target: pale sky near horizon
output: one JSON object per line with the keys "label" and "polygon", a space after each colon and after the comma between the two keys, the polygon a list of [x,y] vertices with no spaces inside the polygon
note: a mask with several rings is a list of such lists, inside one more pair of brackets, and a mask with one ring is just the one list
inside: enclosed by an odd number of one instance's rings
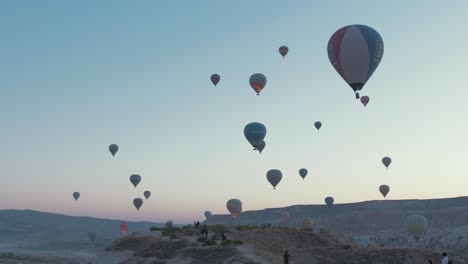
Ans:
{"label": "pale sky near horizon", "polygon": [[[333,196],[336,203],[382,199],[377,186],[387,183],[391,188],[388,199],[432,198],[466,196],[468,183],[468,103],[468,60],[467,1],[288,1],[92,1],[7,1],[0,1],[0,141],[0,209],[31,209],[65,214],[133,220],[191,222],[195,219],[204,220],[203,211],[209,210],[216,214],[226,214],[225,202],[231,198],[242,199],[244,211],[300,204],[322,204],[325,196]],[[351,90],[330,64],[326,50],[328,39],[338,29],[349,24],[366,24],[377,30],[383,38],[385,49],[382,62],[361,93],[371,98],[366,109],[355,99]],[[244,125],[254,121],[262,122],[267,127],[266,148],[261,155],[253,151],[243,135]],[[257,72],[265,73],[269,82],[259,97],[248,84],[249,76]],[[282,169],[283,179],[274,192],[264,175],[271,168]],[[138,213],[132,203],[133,198],[142,197],[145,190],[153,191]],[[142,182],[135,190],[129,181],[129,176],[134,173],[142,175]],[[106,149],[112,142],[121,147],[114,159]],[[277,51],[281,45],[289,46],[290,51],[284,61]],[[211,73],[219,73],[222,79],[216,88],[210,82]],[[391,156],[394,161],[387,171],[381,163],[383,156]],[[301,167],[308,168],[309,174],[304,181],[297,175]],[[73,191],[81,191],[81,197],[76,203],[71,196]],[[324,124],[318,132],[313,125],[318,119]]]}

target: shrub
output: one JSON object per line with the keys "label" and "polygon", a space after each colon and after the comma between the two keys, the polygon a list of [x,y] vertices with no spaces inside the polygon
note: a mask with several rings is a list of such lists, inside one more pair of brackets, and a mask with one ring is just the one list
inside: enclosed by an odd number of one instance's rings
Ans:
{"label": "shrub", "polygon": [[165,224],[165,228],[170,229],[174,228],[173,227],[173,221],[167,221]]}
{"label": "shrub", "polygon": [[201,242],[202,243],[207,241],[209,239],[206,237],[198,237],[197,240],[197,242]]}
{"label": "shrub", "polygon": [[162,229],[158,227],[152,226],[150,229],[150,231],[153,231],[151,232],[156,231],[161,231]]}
{"label": "shrub", "polygon": [[216,245],[217,243],[216,241],[211,239],[207,239],[204,243],[203,241],[203,246],[209,246]]}
{"label": "shrub", "polygon": [[242,245],[243,243],[243,242],[239,240],[224,240],[223,242],[222,240],[222,245],[235,245],[233,246]]}

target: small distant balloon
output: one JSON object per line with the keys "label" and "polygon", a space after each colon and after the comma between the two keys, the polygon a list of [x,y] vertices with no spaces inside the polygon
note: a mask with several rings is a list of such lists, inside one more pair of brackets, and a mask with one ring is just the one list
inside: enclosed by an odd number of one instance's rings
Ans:
{"label": "small distant balloon", "polygon": [[315,128],[318,130],[322,127],[322,123],[319,121],[318,121],[314,123]]}
{"label": "small distant balloon", "polygon": [[302,228],[305,230],[311,230],[312,228],[313,221],[312,220],[310,217],[304,217],[302,220]]}
{"label": "small distant balloon", "polygon": [[76,202],[80,196],[80,193],[78,192],[74,192],[73,194],[73,198],[74,198]]}
{"label": "small distant balloon", "polygon": [[329,207],[330,207],[332,206],[334,202],[334,198],[332,197],[326,197],[325,200],[326,205]]}
{"label": "small distant balloon", "polygon": [[265,88],[267,81],[266,76],[260,73],[255,73],[257,74],[254,74],[250,77],[249,82],[252,88],[257,94],[257,95]]}
{"label": "small distant balloon", "polygon": [[371,99],[367,96],[362,96],[360,99],[361,103],[366,107],[370,100]]}
{"label": "small distant balloon", "polygon": [[287,54],[289,50],[287,46],[281,46],[279,49],[279,53],[281,54],[284,59]]}
{"label": "small distant balloon", "polygon": [[387,185],[381,185],[379,188],[380,193],[384,196],[384,199],[389,192],[390,190],[390,187]]}
{"label": "small distant balloon", "polygon": [[307,175],[308,174],[308,170],[304,168],[301,168],[299,171],[299,175],[304,179]]}
{"label": "small distant balloon", "polygon": [[220,80],[220,75],[216,74],[212,74],[211,76],[211,80],[215,87],[219,82]]}
{"label": "small distant balloon", "polygon": [[227,202],[226,206],[228,210],[231,214],[232,218],[237,218],[237,217],[242,211],[242,202],[238,199],[231,199]]}
{"label": "small distant balloon", "polygon": [[261,154],[264,149],[266,145],[266,142],[263,140],[261,143],[256,146],[256,147],[260,154]]}
{"label": "small distant balloon", "polygon": [[151,192],[149,191],[144,191],[144,196],[147,200],[151,195]]}
{"label": "small distant balloon", "polygon": [[96,239],[97,236],[95,232],[89,232],[88,235],[89,239],[94,243]]}
{"label": "small distant balloon", "polygon": [[114,155],[115,157],[115,155],[119,149],[118,145],[114,144],[112,144],[109,146],[109,150],[113,157]]}
{"label": "small distant balloon", "polygon": [[273,187],[275,190],[276,188],[276,187],[281,180],[282,178],[282,173],[280,170],[274,169],[272,169],[268,171],[266,176],[267,178],[267,179]]}
{"label": "small distant balloon", "polygon": [[140,198],[135,198],[133,201],[133,203],[137,210],[139,210],[143,203],[143,200]]}
{"label": "small distant balloon", "polygon": [[120,228],[122,233],[125,234],[128,228],[128,223],[126,223],[122,222],[121,224],[120,222]]}
{"label": "small distant balloon", "polygon": [[287,212],[282,212],[280,216],[283,222],[284,220],[285,222],[289,220],[291,215],[290,214],[290,213],[286,211]]}
{"label": "small distant balloon", "polygon": [[384,157],[383,159],[382,157],[382,162],[387,169],[392,162],[392,159],[389,157]]}
{"label": "small distant balloon", "polygon": [[424,216],[420,215],[411,215],[407,217],[406,223],[408,232],[413,236],[415,240],[419,240],[419,239],[426,231],[428,227],[428,222],[426,218]]}
{"label": "small distant balloon", "polygon": [[267,131],[265,126],[263,124],[256,122],[252,122],[254,123],[249,123],[244,129],[244,134],[246,138],[253,147],[257,150],[258,145],[261,144],[264,140],[266,136]]}
{"label": "small distant balloon", "polygon": [[205,211],[204,214],[207,220],[212,216],[212,215],[211,211]]}
{"label": "small distant balloon", "polygon": [[139,184],[141,180],[141,176],[137,174],[134,174],[130,176],[130,181],[134,186],[136,188],[138,184]]}

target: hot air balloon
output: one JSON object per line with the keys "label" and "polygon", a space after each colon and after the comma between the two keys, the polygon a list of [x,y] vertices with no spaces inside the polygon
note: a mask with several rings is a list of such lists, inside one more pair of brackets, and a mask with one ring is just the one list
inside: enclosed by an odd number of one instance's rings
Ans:
{"label": "hot air balloon", "polygon": [[284,59],[287,54],[289,50],[287,46],[281,46],[279,49],[279,53],[282,55],[283,59]]}
{"label": "hot air balloon", "polygon": [[411,215],[407,217],[406,223],[408,232],[417,240],[425,233],[428,227],[428,222],[427,220],[424,216],[420,215]]}
{"label": "hot air balloon", "polygon": [[259,93],[263,90],[266,85],[267,81],[266,77],[263,74],[259,73],[255,73],[257,74],[254,74],[250,77],[249,82],[254,91],[259,95]]}
{"label": "hot air balloon", "polygon": [[329,59],[334,68],[353,90],[356,95],[356,99],[359,99],[359,91],[361,90],[377,68],[382,58],[384,50],[384,44],[382,39],[378,32],[369,26],[361,25],[349,25],[340,29],[333,34],[329,40],[327,49]]}
{"label": "hot air balloon", "polygon": [[125,234],[128,228],[128,223],[126,223],[122,222],[121,224],[120,222],[120,228],[122,233]]}
{"label": "hot air balloon", "polygon": [[204,214],[207,220],[211,217],[212,213],[209,211],[205,211]]}
{"label": "hot air balloon", "polygon": [[384,157],[383,159],[382,157],[382,162],[386,168],[388,168],[392,161],[390,157]]}
{"label": "hot air balloon", "polygon": [[381,185],[379,188],[380,193],[384,196],[384,199],[389,192],[390,190],[390,187],[387,185]]}
{"label": "hot air balloon", "polygon": [[144,196],[147,200],[151,195],[151,192],[149,191],[144,191]]}
{"label": "hot air balloon", "polygon": [[89,232],[88,235],[89,239],[94,243],[96,239],[97,236],[95,232]]}
{"label": "hot air balloon", "polygon": [[219,82],[220,80],[220,75],[216,74],[212,74],[211,76],[211,80],[215,87]]}
{"label": "hot air balloon", "polygon": [[266,135],[266,128],[263,124],[256,122],[252,122],[254,123],[249,123],[244,129],[244,134],[246,138],[249,142],[254,148],[254,150],[257,150],[258,145],[263,141]]}
{"label": "hot air balloon", "polygon": [[118,145],[114,144],[111,144],[109,147],[109,151],[111,152],[112,156],[116,156],[115,155],[117,152],[119,148]]}
{"label": "hot air balloon", "polygon": [[133,203],[137,210],[139,210],[143,203],[143,200],[140,198],[135,198],[133,201]]}
{"label": "hot air balloon", "polygon": [[312,228],[313,221],[312,220],[310,217],[304,217],[302,220],[302,228],[305,230],[311,230]]}
{"label": "hot air balloon", "polygon": [[281,181],[282,177],[282,173],[280,170],[274,169],[272,169],[268,171],[266,175],[267,179],[273,187],[275,189],[278,183]]}
{"label": "hot air balloon", "polygon": [[134,185],[135,189],[136,187],[140,182],[141,180],[141,176],[137,174],[134,174],[130,176],[130,182]]}
{"label": "hot air balloon", "polygon": [[80,193],[78,192],[74,192],[73,194],[73,198],[74,198],[76,202],[80,196]]}
{"label": "hot air balloon", "polygon": [[263,140],[261,143],[256,146],[256,147],[260,154],[261,154],[266,145],[266,142]]}
{"label": "hot air balloon", "polygon": [[334,202],[334,198],[332,197],[326,197],[325,200],[326,205],[329,207],[331,207],[331,204],[332,206]]}
{"label": "hot air balloon", "polygon": [[242,203],[240,200],[236,199],[231,199],[227,202],[226,206],[228,210],[231,214],[232,218],[236,219],[235,218],[242,212]]}
{"label": "hot air balloon", "polygon": [[308,174],[308,170],[304,168],[301,168],[299,171],[299,175],[304,179],[307,175]]}
{"label": "hot air balloon", "polygon": [[318,130],[321,128],[322,124],[320,121],[318,121],[314,123],[315,128]]}
{"label": "hot air balloon", "polygon": [[361,103],[366,107],[370,100],[371,99],[367,96],[362,96],[360,99]]}
{"label": "hot air balloon", "polygon": [[281,216],[282,221],[287,222],[290,218],[290,213],[288,212],[283,212],[282,211]]}

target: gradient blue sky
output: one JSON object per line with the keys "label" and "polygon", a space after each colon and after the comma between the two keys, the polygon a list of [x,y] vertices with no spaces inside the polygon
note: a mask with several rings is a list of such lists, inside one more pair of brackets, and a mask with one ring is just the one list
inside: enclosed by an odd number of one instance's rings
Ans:
{"label": "gradient blue sky", "polygon": [[[0,209],[33,209],[68,214],[136,220],[191,222],[194,218],[203,219],[203,211],[226,214],[225,203],[230,198],[242,199],[245,211],[298,204],[322,204],[325,196],[334,196],[337,204],[382,198],[377,188],[381,184],[391,185],[389,199],[450,197],[467,195],[468,103],[468,60],[467,1],[243,1],[9,1],[0,1],[0,141]],[[380,32],[385,44],[383,61],[362,92],[372,99],[366,109],[354,99],[353,93],[329,63],[326,48],[329,37],[339,28],[350,24],[366,24]],[[262,155],[253,152],[243,135],[244,125],[257,120],[268,126],[267,147]],[[258,98],[248,84],[249,76],[258,71],[268,77],[268,85]],[[265,177],[266,171],[272,168],[283,170],[283,180],[274,192]],[[133,198],[140,197],[146,188],[154,193],[138,213],[132,205]],[[137,189],[132,188],[128,178],[133,173],[141,174],[143,179]],[[120,151],[113,159],[106,148],[112,143],[119,143]],[[208,78],[212,73],[220,73],[222,80],[215,89]],[[390,169],[386,171],[380,161],[386,154],[394,159]],[[277,51],[280,45],[289,45],[290,52],[284,61]],[[296,173],[303,166],[310,170],[305,182]],[[73,191],[81,191],[81,198],[75,203],[71,195]],[[318,119],[324,126],[318,133],[312,125]]]}

